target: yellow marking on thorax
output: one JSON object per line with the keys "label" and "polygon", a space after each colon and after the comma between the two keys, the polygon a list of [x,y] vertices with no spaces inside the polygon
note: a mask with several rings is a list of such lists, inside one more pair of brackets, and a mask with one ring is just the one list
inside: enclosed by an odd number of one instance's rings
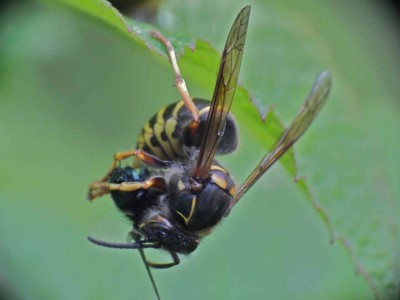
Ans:
{"label": "yellow marking on thorax", "polygon": [[210,170],[217,170],[222,172],[226,174],[228,173],[225,169],[221,167],[216,165],[212,165],[210,168]]}
{"label": "yellow marking on thorax", "polygon": [[183,191],[185,188],[185,184],[181,181],[183,180],[179,180],[178,183],[178,187],[179,191]]}
{"label": "yellow marking on thorax", "polygon": [[229,190],[229,194],[233,197],[235,196],[236,192],[235,184],[234,186],[233,184]]}
{"label": "yellow marking on thorax", "polygon": [[193,214],[195,207],[197,199],[195,195],[192,199],[191,211],[190,212],[188,217],[185,217],[182,213],[177,210],[176,211],[182,218],[187,226]]}
{"label": "yellow marking on thorax", "polygon": [[211,178],[215,184],[221,188],[221,189],[226,190],[228,185],[228,184],[225,178],[216,173],[213,173],[211,176]]}

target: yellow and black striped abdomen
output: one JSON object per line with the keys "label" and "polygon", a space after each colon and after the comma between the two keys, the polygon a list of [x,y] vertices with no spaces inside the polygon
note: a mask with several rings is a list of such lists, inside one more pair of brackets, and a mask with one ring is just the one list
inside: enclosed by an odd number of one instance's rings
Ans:
{"label": "yellow and black striped abdomen", "polygon": [[[183,132],[184,128],[192,119],[191,115],[184,105],[183,101],[179,101],[162,108],[146,123],[138,137],[137,144],[137,148],[145,151],[156,156],[160,159],[173,161],[180,160],[187,158],[187,154],[184,149]],[[199,99],[193,99],[196,106],[201,113],[207,113],[210,102]]]}

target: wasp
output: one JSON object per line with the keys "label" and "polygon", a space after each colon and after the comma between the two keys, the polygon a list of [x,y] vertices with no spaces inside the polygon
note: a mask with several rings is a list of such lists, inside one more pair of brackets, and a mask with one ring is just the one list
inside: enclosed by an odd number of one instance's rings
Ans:
{"label": "wasp", "polygon": [[[169,41],[158,32],[153,32],[152,36],[165,46],[175,77],[175,85],[182,99],[159,110],[144,126],[137,140],[137,149],[116,153],[111,167],[103,179],[93,182],[89,187],[88,199],[92,200],[109,193],[117,206],[133,223],[133,229],[130,235],[134,242],[120,244],[105,242],[89,237],[90,241],[99,245],[114,248],[137,249],[140,253],[158,298],[159,294],[149,268],[167,268],[180,264],[178,254],[188,254],[195,251],[202,239],[213,231],[218,223],[227,216],[243,196],[257,181],[306,131],[326,101],[331,85],[331,78],[328,71],[320,73],[302,107],[292,123],[283,134],[269,154],[265,155],[243,183],[237,188],[233,179],[227,170],[214,159],[217,154],[229,154],[238,147],[238,131],[235,120],[229,112],[235,93],[246,38],[251,6],[246,6],[240,12],[233,23],[224,48],[213,96],[211,102],[190,96],[178,65],[174,50]],[[168,263],[157,263],[148,261],[143,250],[147,248],[163,249],[171,254],[172,261]],[[135,158],[133,164],[124,168],[120,166],[121,161],[131,157]]]}

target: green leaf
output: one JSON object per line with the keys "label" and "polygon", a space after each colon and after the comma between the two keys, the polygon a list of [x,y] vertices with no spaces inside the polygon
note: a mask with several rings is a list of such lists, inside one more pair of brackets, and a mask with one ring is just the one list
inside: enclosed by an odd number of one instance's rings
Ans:
{"label": "green leaf", "polygon": [[[68,7],[102,21],[105,26],[91,25],[49,9],[53,18],[39,9],[28,18],[19,16],[9,17],[18,27],[3,27],[2,42],[8,75],[2,85],[1,98],[18,100],[5,102],[1,117],[4,147],[0,154],[11,159],[0,165],[7,188],[1,197],[8,200],[0,203],[0,221],[14,226],[1,226],[6,257],[14,257],[9,264],[2,260],[0,267],[14,270],[8,278],[12,283],[21,277],[34,278],[34,270],[46,278],[46,274],[57,274],[50,266],[42,269],[47,248],[55,269],[68,278],[76,297],[128,298],[115,273],[122,274],[139,285],[147,279],[137,269],[125,274],[125,257],[111,254],[107,261],[104,252],[85,251],[75,237],[91,231],[95,219],[87,221],[88,216],[96,215],[110,240],[125,230],[109,220],[106,207],[87,210],[80,198],[92,176],[86,175],[89,169],[99,176],[106,170],[111,153],[130,146],[135,142],[125,128],[138,128],[161,104],[156,102],[158,88],[168,101],[177,97],[173,90],[164,92],[165,82],[172,83],[172,74],[162,47],[147,34],[155,27],[126,20],[106,1],[45,1]],[[237,154],[222,159],[240,183],[279,137],[285,127],[295,116],[319,71],[328,69],[332,70],[334,85],[327,105],[311,128],[296,146],[297,163],[291,150],[280,162],[297,183],[297,187],[312,204],[327,226],[331,240],[338,240],[349,253],[356,270],[370,286],[376,298],[392,299],[399,288],[399,219],[396,213],[400,210],[398,179],[398,109],[393,86],[381,79],[388,77],[388,68],[373,62],[377,56],[363,50],[368,47],[352,29],[353,23],[336,12],[334,6],[313,1],[306,5],[290,1],[272,1],[253,5],[248,37],[240,77],[242,84],[236,93],[233,110],[241,130],[242,144]],[[191,279],[188,270],[173,271],[160,280],[161,288],[173,298],[198,288],[197,283],[215,288],[211,295],[217,298],[248,298],[268,294],[269,298],[328,298],[324,289],[318,290],[321,277],[338,282],[330,291],[330,299],[367,297],[361,283],[347,284],[346,265],[334,260],[331,264],[340,270],[319,272],[327,251],[320,240],[315,249],[307,248],[308,235],[329,239],[314,228],[319,225],[295,199],[301,197],[275,167],[241,202],[224,224],[224,228],[205,240],[199,257],[192,258]],[[240,1],[198,2],[169,1],[161,9],[159,20],[180,55],[179,64],[192,95],[211,98],[220,55],[210,44],[221,50],[234,16],[243,5]],[[22,298],[29,298],[30,293],[52,298],[70,293],[63,280],[52,282],[50,291],[31,280],[22,289]],[[74,279],[74,271],[86,263],[82,253],[93,253],[93,263],[104,260],[104,266],[90,265],[91,270]],[[61,261],[71,259],[69,251],[56,247],[51,237],[60,245],[72,245],[80,250],[75,269]],[[159,70],[159,78],[146,79],[143,74],[146,67]],[[221,276],[215,271],[215,282],[209,282],[209,268],[221,268]],[[34,260],[24,259],[28,255],[21,240],[29,243]],[[301,249],[321,260],[307,260]],[[36,222],[56,213],[58,218],[50,218],[47,223]],[[111,271],[105,284],[103,273],[103,268]],[[235,262],[226,252],[242,257]],[[130,86],[129,92],[120,93],[121,87]],[[25,161],[24,149],[29,149],[29,160]],[[233,261],[241,274],[230,269]],[[139,101],[122,101],[132,95]],[[35,237],[39,234],[44,243],[37,243]],[[234,232],[240,244],[232,243]],[[248,244],[257,246],[250,253]],[[21,186],[19,169],[25,182]],[[232,234],[224,239],[223,231]],[[26,142],[17,137],[27,135]],[[84,154],[95,148],[97,153]],[[38,32],[42,40],[34,40]],[[129,72],[129,67],[141,73]],[[84,284],[88,277],[96,278]],[[109,73],[119,77],[112,80]],[[141,268],[139,260],[135,269]],[[298,210],[301,218],[296,220]]]}

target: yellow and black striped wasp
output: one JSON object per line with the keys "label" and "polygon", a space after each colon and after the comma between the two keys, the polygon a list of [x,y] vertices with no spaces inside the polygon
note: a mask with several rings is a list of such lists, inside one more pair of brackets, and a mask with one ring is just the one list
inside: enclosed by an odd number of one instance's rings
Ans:
{"label": "yellow and black striped wasp", "polygon": [[[105,242],[92,238],[88,239],[96,244],[113,248],[138,249],[144,262],[156,293],[159,296],[150,268],[167,268],[177,265],[179,261],[178,253],[185,254],[193,252],[204,237],[209,234],[222,219],[227,216],[246,192],[305,132],[327,99],[331,84],[329,72],[322,72],[317,79],[301,110],[270,153],[264,157],[245,181],[238,189],[228,171],[214,159],[216,154],[228,154],[236,149],[238,142],[238,131],[233,117],[229,112],[236,88],[247,32],[250,10],[250,6],[245,6],[237,16],[229,33],[223,53],[213,96],[211,102],[191,97],[179,70],[174,50],[169,41],[158,32],[152,32],[153,36],[166,47],[170,61],[176,77],[175,83],[182,100],[162,108],[145,124],[138,138],[137,149],[116,153],[110,170],[102,179],[90,184],[88,198],[92,200],[105,194],[110,193],[116,205],[133,223],[132,237],[134,242],[121,244]],[[170,252],[173,261],[169,263],[155,263],[147,260],[144,253],[144,248],[159,248]],[[135,157],[133,165],[123,168],[119,166],[120,162],[130,157]]]}

